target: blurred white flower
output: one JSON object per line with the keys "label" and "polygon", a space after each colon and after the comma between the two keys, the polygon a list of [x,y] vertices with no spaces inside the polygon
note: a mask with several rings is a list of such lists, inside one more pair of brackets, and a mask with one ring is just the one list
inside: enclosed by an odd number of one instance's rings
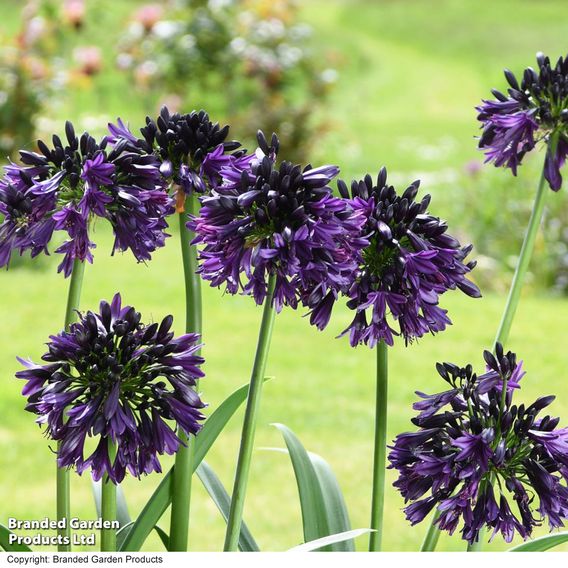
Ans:
{"label": "blurred white flower", "polygon": [[153,26],[152,30],[152,34],[156,37],[163,40],[169,39],[173,36],[178,34],[183,28],[182,22],[174,21],[163,20],[158,22]]}
{"label": "blurred white flower", "polygon": [[117,67],[122,70],[128,69],[132,66],[133,62],[133,56],[127,53],[119,53],[116,59]]}
{"label": "blurred white flower", "polygon": [[339,74],[338,73],[336,69],[331,68],[327,68],[321,73],[320,77],[323,82],[329,84],[333,84],[337,82]]}

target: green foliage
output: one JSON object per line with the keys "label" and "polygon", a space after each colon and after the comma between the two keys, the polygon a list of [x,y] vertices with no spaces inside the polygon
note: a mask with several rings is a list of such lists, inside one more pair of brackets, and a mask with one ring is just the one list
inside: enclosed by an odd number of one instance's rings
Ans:
{"label": "green foliage", "polygon": [[344,542],[355,538],[364,534],[368,534],[373,529],[357,529],[335,534],[296,546],[287,552],[306,552],[319,550],[329,545]]}
{"label": "green foliage", "polygon": [[540,552],[548,550],[566,542],[568,542],[568,532],[561,532],[552,534],[533,540],[528,541],[509,550],[508,552]]}
{"label": "green foliage", "polygon": [[[229,516],[231,499],[225,488],[218,477],[210,466],[203,460],[198,467],[196,473],[226,522]],[[254,552],[260,550],[244,520],[241,526],[239,540],[239,550],[245,552]]]}
{"label": "green foliage", "polygon": [[[319,456],[308,453],[294,433],[288,428],[282,424],[273,425],[281,432],[285,440],[293,467],[297,482],[303,521],[304,541],[308,543],[335,534],[351,531],[351,525],[342,494],[336,479],[329,465]],[[346,551],[354,551],[353,541],[349,539],[331,543],[321,549],[327,551],[333,552]]]}
{"label": "green foliage", "polygon": [[10,543],[10,536],[15,534],[4,526],[0,524],[0,548],[7,552],[31,552],[31,549],[26,545],[14,543]]}

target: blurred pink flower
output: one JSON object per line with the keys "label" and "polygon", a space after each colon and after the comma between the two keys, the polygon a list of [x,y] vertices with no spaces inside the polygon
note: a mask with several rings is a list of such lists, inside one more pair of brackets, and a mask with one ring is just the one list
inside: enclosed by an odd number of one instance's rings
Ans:
{"label": "blurred pink flower", "polygon": [[63,13],[66,20],[72,25],[76,28],[80,28],[82,25],[84,20],[86,8],[84,0],[65,0],[63,8]]}
{"label": "blurred pink flower", "polygon": [[134,17],[135,21],[139,22],[144,28],[147,32],[151,31],[153,27],[161,18],[163,14],[163,7],[158,4],[148,4],[141,7],[136,13]]}
{"label": "blurred pink flower", "polygon": [[96,75],[102,69],[102,55],[100,49],[96,46],[82,46],[76,48],[73,53],[74,60],[79,66],[80,72],[88,76]]}

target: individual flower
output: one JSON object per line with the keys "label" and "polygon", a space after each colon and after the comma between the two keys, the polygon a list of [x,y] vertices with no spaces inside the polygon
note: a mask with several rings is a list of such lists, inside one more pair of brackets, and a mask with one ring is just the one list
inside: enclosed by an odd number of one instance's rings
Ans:
{"label": "individual flower", "polygon": [[48,251],[48,245],[55,230],[65,231],[70,239],[55,251],[64,255],[58,270],[69,276],[75,260],[92,262],[91,250],[95,246],[89,237],[89,227],[96,217],[106,218],[112,225],[115,236],[113,252],[131,250],[138,261],[149,260],[153,251],[165,243],[167,223],[164,217],[173,211],[172,199],[165,192],[157,158],[122,142],[107,150],[106,138],[99,143],[86,132],[78,139],[71,123],[67,121],[65,130],[67,143],[54,134],[51,148],[42,141],[38,141],[39,152],[20,151],[22,165],[10,164],[5,167],[5,176],[0,182],[0,212],[4,217],[0,227],[0,266],[8,265],[12,253],[30,250],[32,256]]}
{"label": "individual flower", "polygon": [[362,217],[353,210],[346,201],[334,196],[328,184],[339,172],[336,166],[303,167],[284,161],[277,165],[275,161],[279,143],[275,134],[269,146],[263,134],[258,133],[260,148],[256,155],[239,157],[220,170],[223,182],[203,199],[200,215],[191,220],[188,226],[196,233],[195,243],[204,245],[200,253],[200,275],[214,286],[225,285],[228,292],[234,294],[240,291],[253,296],[257,304],[262,304],[266,296],[268,277],[273,274],[276,280],[273,304],[278,312],[286,305],[296,308],[299,300],[303,301],[308,292],[326,293],[328,289],[334,290],[346,284],[350,274],[356,266],[356,252],[365,242],[359,236]]}
{"label": "individual flower", "polygon": [[146,117],[146,126],[140,130],[143,138],[137,138],[119,118],[116,124],[108,124],[112,142],[125,141],[127,147],[140,149],[149,154],[155,154],[161,163],[160,169],[164,178],[174,183],[177,190],[177,209],[182,212],[185,196],[194,192],[203,194],[220,183],[220,170],[242,155],[245,150],[237,150],[241,144],[236,141],[227,141],[229,126],[220,127],[219,123],[212,123],[207,113],[203,110],[186,114],[170,113],[167,107],[163,107],[157,120]]}
{"label": "individual flower", "polygon": [[413,405],[418,414],[412,421],[419,430],[397,436],[389,456],[391,467],[398,470],[399,476],[394,484],[404,497],[406,517],[413,525],[420,522],[436,507],[438,514],[436,525],[452,534],[460,524],[462,537],[472,544],[479,539],[480,530],[485,526],[492,531],[491,538],[500,533],[508,543],[518,533],[524,540],[531,535],[534,527],[547,521],[551,529],[561,527],[568,516],[568,428],[556,429],[560,419],[539,415],[554,400],[554,396],[541,397],[531,404],[513,404],[513,396],[523,375],[522,364],[513,352],[504,353],[501,345],[497,343],[495,355],[485,350],[486,372],[478,376],[470,365],[459,367],[450,363],[437,364],[438,373],[450,385],[450,389],[434,395],[418,394],[421,400]]}
{"label": "individual flower", "polygon": [[[120,294],[116,294],[111,303],[101,301],[99,313],[87,312],[65,332],[50,337],[41,365],[19,359],[26,368],[16,373],[17,378],[27,381],[21,393],[27,397],[27,410],[39,416],[37,423],[45,425],[47,437],[59,442],[57,460],[59,468],[72,467],[80,474],[89,468],[95,481],[106,475],[115,483],[121,483],[127,470],[135,477],[161,470],[158,455],[175,453],[182,443],[175,431],[177,426],[188,435],[196,434],[201,428],[203,404],[195,389],[196,381],[204,375],[200,368],[204,361],[197,353],[200,347],[198,334],[188,334],[175,338],[171,329],[173,318],[168,315],[161,323],[143,324],[139,313],[132,307],[122,305]],[[116,459],[111,460],[113,446],[116,450]],[[85,448],[95,446],[94,452]]]}
{"label": "individual flower", "polygon": [[491,90],[496,100],[485,100],[476,109],[479,113],[478,118],[482,123],[483,132],[478,146],[485,151],[488,162],[510,168],[515,176],[524,156],[533,149],[539,141],[553,142],[546,155],[544,175],[552,190],[558,191],[562,185],[561,169],[568,153],[568,59],[560,57],[555,66],[551,66],[549,58],[540,53],[537,56],[538,72],[530,67],[525,69],[520,83],[511,71],[505,69],[505,77],[509,85],[506,95],[499,91]]}
{"label": "individual flower", "polygon": [[[479,289],[465,277],[475,267],[475,262],[464,262],[472,247],[462,247],[456,238],[448,234],[446,222],[426,212],[431,198],[428,194],[420,201],[416,201],[420,181],[415,181],[400,196],[387,181],[387,173],[384,168],[379,172],[375,185],[370,175],[359,181],[352,181],[350,194],[345,182],[339,180],[338,187],[341,195],[364,219],[361,235],[367,244],[357,256],[357,268],[350,273],[348,284],[341,290],[348,298],[347,306],[356,312],[353,321],[343,334],[349,334],[351,345],[366,344],[372,347],[381,340],[392,346],[395,335],[402,335],[407,343],[429,332],[434,333],[444,330],[451,322],[446,311],[438,306],[439,296],[448,290],[458,288],[471,297],[480,297]],[[328,323],[336,296],[333,292],[309,298],[312,322],[321,329]]]}

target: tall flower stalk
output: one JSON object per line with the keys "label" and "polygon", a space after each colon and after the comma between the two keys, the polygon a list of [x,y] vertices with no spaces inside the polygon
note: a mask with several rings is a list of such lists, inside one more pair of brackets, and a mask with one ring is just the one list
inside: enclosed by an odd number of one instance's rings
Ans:
{"label": "tall flower stalk", "polygon": [[[202,305],[200,279],[197,273],[197,247],[192,243],[195,235],[187,225],[188,219],[198,214],[200,206],[199,197],[206,195],[221,182],[220,170],[245,154],[238,141],[227,140],[230,127],[211,122],[207,113],[203,110],[186,114],[172,113],[164,106],[156,120],[147,117],[145,126],[140,131],[141,139],[134,135],[120,118],[116,124],[108,124],[112,143],[149,154],[159,160],[161,173],[166,184],[171,188],[179,219],[186,306],[186,332],[202,334]],[[186,437],[181,430],[178,434],[184,443],[177,454],[173,471],[171,523],[170,528],[170,551],[186,551],[188,547],[188,538],[193,469],[193,437]]]}
{"label": "tall flower stalk", "polygon": [[[566,102],[568,94],[568,60],[561,57],[553,68],[548,57],[537,54],[538,72],[529,67],[525,70],[520,82],[509,69],[504,72],[509,87],[506,95],[499,91],[492,90],[495,100],[485,100],[477,109],[479,113],[478,118],[482,124],[483,132],[479,142],[479,148],[485,151],[488,162],[492,162],[497,166],[508,167],[514,176],[526,153],[533,150],[539,140],[545,140],[545,159],[530,217],[505,307],[494,342],[494,349],[497,344],[506,344],[518,306],[524,282],[534,250],[535,243],[542,220],[547,194],[547,186],[557,192],[562,186],[561,168],[568,154],[568,107]],[[484,528],[475,541],[468,543],[467,550],[471,552],[480,551],[483,546]],[[435,549],[437,539],[427,539],[421,550],[430,551]],[[439,515],[434,514],[428,534],[435,530],[434,525],[439,522]]]}
{"label": "tall flower stalk", "polygon": [[241,528],[246,493],[257,422],[260,407],[262,390],[275,316],[275,311],[272,300],[273,300],[276,281],[276,277],[273,273],[269,278],[266,301],[265,301],[249,389],[238,458],[224,546],[224,551],[236,551]]}
{"label": "tall flower stalk", "polygon": [[[416,201],[420,181],[413,182],[400,196],[387,181],[387,172],[383,167],[374,181],[370,174],[361,180],[352,182],[350,192],[344,181],[338,183],[339,192],[363,221],[359,237],[363,248],[355,255],[358,265],[340,291],[348,297],[347,306],[356,312],[353,321],[343,334],[348,334],[353,347],[363,343],[376,349],[376,384],[375,425],[371,511],[369,551],[380,551],[382,544],[386,455],[388,378],[388,347],[394,345],[394,336],[402,336],[407,344],[427,333],[434,334],[445,329],[451,322],[446,311],[438,306],[439,296],[449,290],[459,289],[471,297],[480,297],[479,289],[465,277],[475,267],[475,262],[464,262],[472,247],[462,247],[456,238],[447,233],[447,224],[429,213],[430,195]],[[312,322],[321,329],[329,320],[337,294],[332,291],[326,295],[312,295],[309,299]]]}
{"label": "tall flower stalk", "polygon": [[[71,548],[70,544],[64,544],[70,542],[71,534],[69,523],[71,517],[70,506],[70,478],[68,469],[56,466],[56,509],[58,521],[65,521],[64,528],[58,529],[60,540],[63,544],[58,544],[58,551],[69,551]],[[80,300],[85,267],[85,262],[80,260],[76,259],[73,264],[69,285],[67,303],[64,324],[64,329],[68,332],[71,325],[76,318],[76,313],[80,305]],[[57,446],[60,450],[60,441]]]}
{"label": "tall flower stalk", "polygon": [[370,527],[375,531],[371,533],[369,547],[369,551],[380,551],[382,546],[383,526],[383,516],[385,496],[385,484],[387,440],[387,422],[388,410],[387,406],[388,396],[388,346],[383,340],[376,345],[377,365],[375,415],[374,450],[373,467],[373,482]]}
{"label": "tall flower stalk", "polygon": [[[153,251],[163,245],[166,237],[163,216],[173,209],[171,201],[162,189],[158,160],[138,150],[126,151],[124,143],[108,151],[106,138],[98,142],[87,133],[77,136],[71,122],[65,123],[65,141],[54,134],[51,147],[40,139],[37,143],[39,152],[20,151],[21,164],[5,165],[5,175],[0,181],[0,213],[4,217],[0,226],[0,266],[8,266],[13,254],[29,251],[33,258],[43,253],[47,254],[54,231],[65,231],[69,239],[55,251],[64,256],[57,270],[71,277],[64,323],[64,329],[68,331],[79,305],[85,262],[93,262],[92,250],[96,245],[90,239],[89,228],[96,217],[108,219],[113,229],[115,240],[113,251],[130,249],[139,262],[149,260]],[[70,519],[70,496],[69,475],[65,468],[58,467],[56,474],[57,520]],[[59,530],[60,540],[59,551],[69,551],[70,529],[67,522],[65,528]]]}
{"label": "tall flower stalk", "polygon": [[[494,345],[507,343],[510,331],[518,306],[524,282],[534,250],[535,242],[541,223],[548,191],[545,174],[545,168],[543,167],[529,221],[519,257],[500,324],[495,338]],[[467,552],[477,552],[482,550],[485,531],[482,530],[477,541],[467,544]],[[547,146],[547,155],[554,152],[554,145],[555,137],[552,137]]]}
{"label": "tall flower stalk", "polygon": [[[328,183],[340,172],[337,167],[330,165],[314,168],[310,165],[303,167],[286,161],[276,164],[279,145],[277,136],[273,135],[269,144],[263,133],[258,132],[259,149],[254,155],[242,155],[220,170],[222,182],[203,198],[200,214],[189,222],[197,236],[194,242],[203,245],[199,258],[201,276],[217,288],[224,285],[229,293],[241,292],[252,296],[258,305],[265,305],[249,390],[224,549],[229,552],[237,549],[262,389],[274,317],[285,306],[295,308],[337,293],[339,287],[345,285],[356,266],[356,252],[361,245],[359,236],[361,219],[345,201],[334,196]],[[323,312],[317,320],[326,316]]]}
{"label": "tall flower stalk", "polygon": [[[183,432],[179,434],[184,444],[176,454],[172,488],[172,503],[170,533],[170,551],[187,551],[188,543],[189,521],[192,488],[194,440],[193,436],[186,436]],[[192,194],[185,199],[184,211],[179,213],[180,229],[180,240],[184,274],[186,305],[186,332],[202,335],[202,301],[200,277],[197,273],[197,247],[191,243],[196,235],[187,227],[187,215],[197,215],[199,208],[199,202],[196,195]]]}
{"label": "tall flower stalk", "polygon": [[[103,476],[101,487],[101,516],[103,521],[111,523],[117,521],[117,487],[110,479],[108,473]],[[116,530],[113,528],[107,528],[103,527],[101,530],[101,552],[116,552],[117,542]],[[116,448],[114,443],[108,440],[108,449],[109,459],[111,463],[116,459]]]}
{"label": "tall flower stalk", "polygon": [[[123,306],[121,298],[117,293],[111,303],[101,302],[99,313],[89,311],[65,331],[51,337],[40,365],[20,359],[25,368],[15,375],[26,382],[22,392],[27,398],[27,410],[37,415],[37,422],[46,426],[46,435],[58,442],[57,463],[60,468],[73,468],[80,474],[89,469],[95,482],[102,479],[102,518],[107,521],[116,521],[116,486],[122,482],[127,472],[137,477],[162,470],[158,455],[173,455],[186,444],[186,440],[201,429],[203,403],[195,390],[197,380],[202,378],[199,335],[188,333],[176,338],[171,330],[173,318],[168,316],[159,323],[143,324],[139,313],[133,307]],[[101,546],[104,551],[116,550],[116,531],[111,527],[104,529],[101,535]],[[90,455],[85,453],[86,440],[93,440],[95,449]]]}
{"label": "tall flower stalk", "polygon": [[[547,185],[554,191],[558,191],[562,184],[561,168],[568,153],[568,142],[566,126],[568,117],[567,97],[568,60],[560,57],[555,67],[551,66],[549,58],[539,53],[537,59],[539,73],[528,67],[520,83],[511,71],[505,69],[505,77],[509,85],[508,96],[495,90],[496,101],[485,101],[477,108],[484,130],[479,146],[486,151],[487,160],[510,168],[514,175],[525,154],[536,146],[538,133],[546,142],[545,159],[533,206],[504,311],[496,336],[494,344],[506,344],[519,302],[524,282],[534,250],[536,238],[541,224],[548,192]],[[467,551],[474,552],[483,550],[483,530],[477,541],[468,544]]]}

